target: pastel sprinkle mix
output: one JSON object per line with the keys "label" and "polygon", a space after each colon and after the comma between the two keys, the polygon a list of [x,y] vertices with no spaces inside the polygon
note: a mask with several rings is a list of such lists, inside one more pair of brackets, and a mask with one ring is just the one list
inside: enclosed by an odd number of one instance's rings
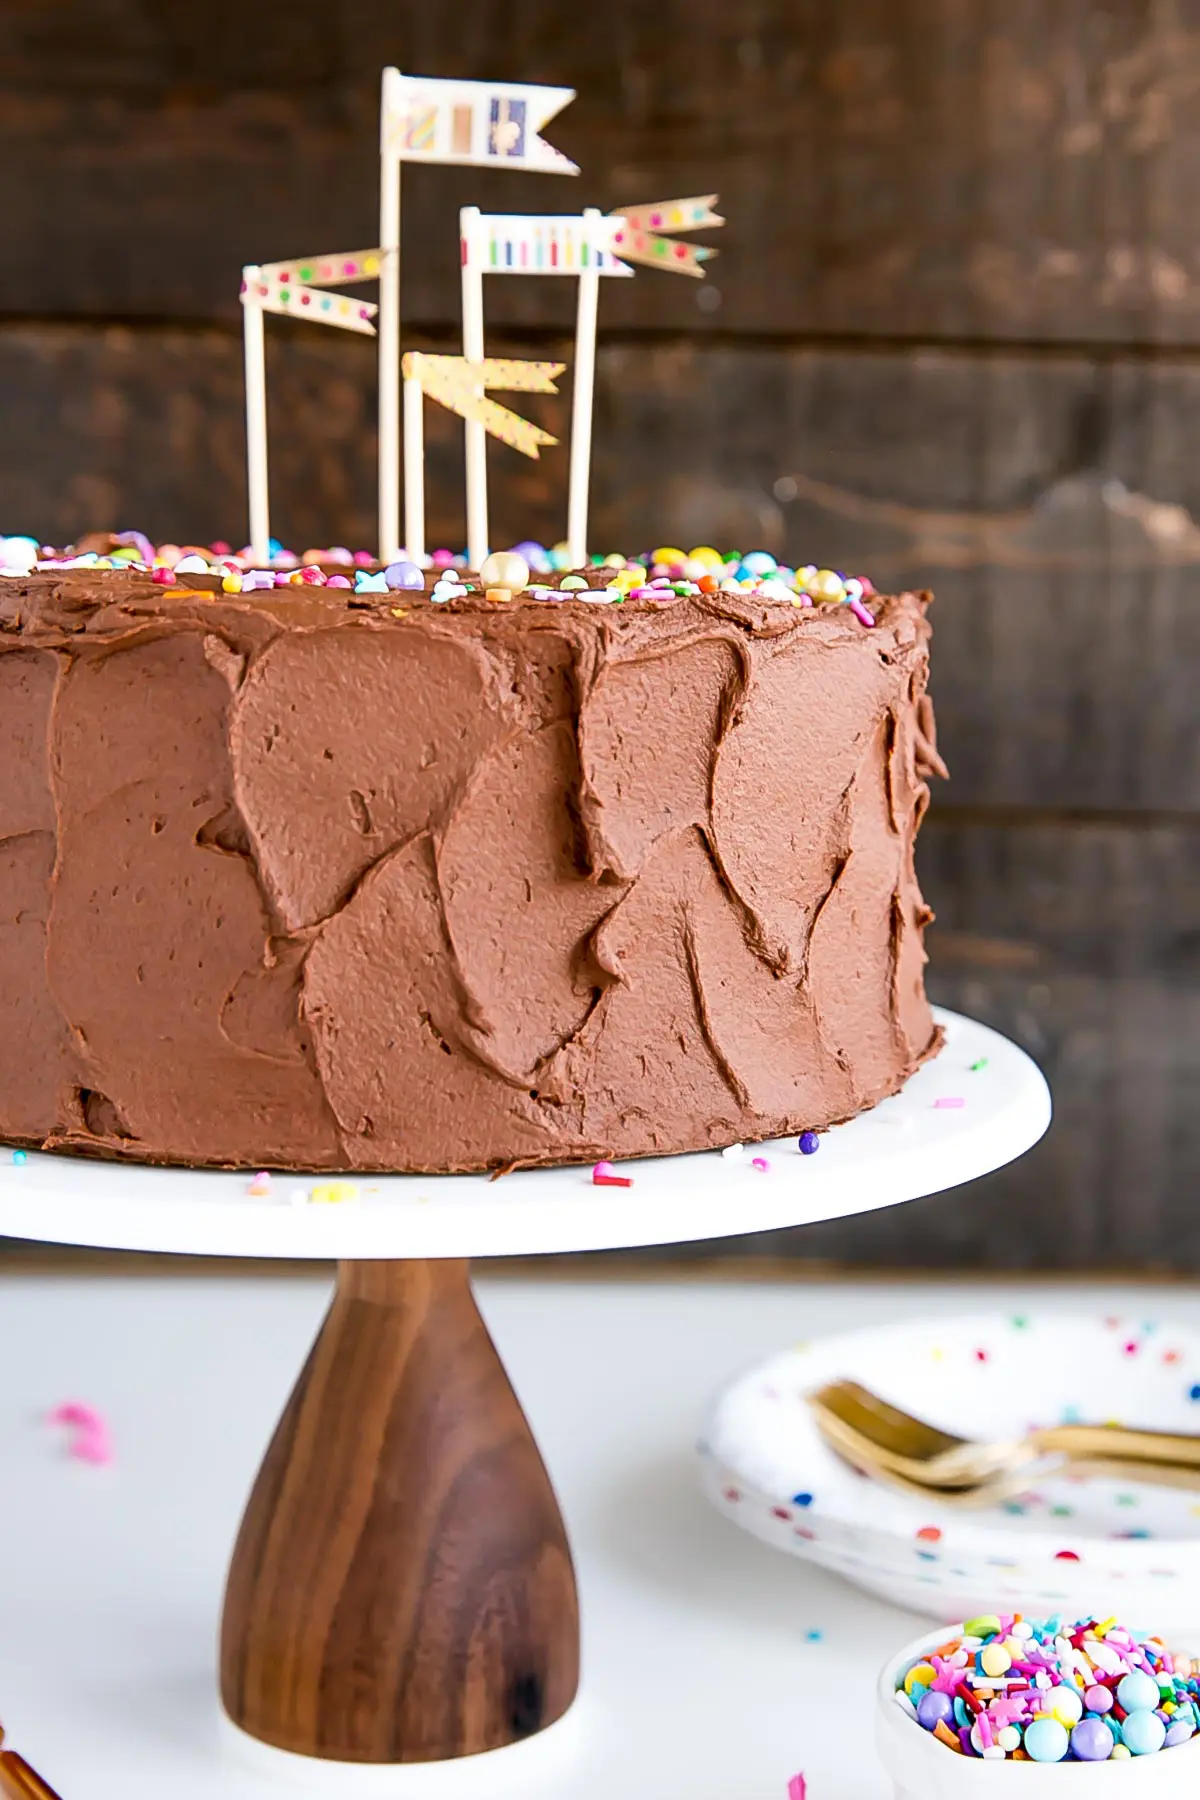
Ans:
{"label": "pastel sprinkle mix", "polygon": [[[149,574],[170,599],[236,598],[265,588],[336,587],[365,597],[408,588],[439,604],[477,591],[499,607],[512,603],[521,589],[536,601],[575,599],[589,603],[664,606],[717,593],[752,595],[762,600],[825,612],[840,605],[862,628],[874,628],[877,618],[867,603],[876,591],[869,579],[814,565],[787,565],[765,550],[722,552],[707,544],[688,550],[667,545],[630,557],[618,551],[590,556],[588,576],[574,573],[567,543],[548,546],[529,540],[497,555],[520,558],[533,581],[512,586],[503,578],[471,580],[466,554],[441,548],[415,562],[404,552],[382,569],[372,552],[339,546],[311,547],[298,554],[272,538],[263,564],[248,545],[238,550],[220,539],[207,546],[154,545],[141,532],[91,534],[79,547],[56,548],[25,535],[0,536],[0,577],[24,578],[36,570],[79,568]],[[273,308],[294,301],[313,312],[367,320],[371,309],[297,286],[293,274],[273,270],[256,291]],[[181,576],[215,576],[220,591],[177,584]],[[440,577],[431,592],[425,582],[430,569]],[[352,265],[365,274],[369,259],[357,258]],[[544,581],[554,574],[557,586]]]}
{"label": "pastel sprinkle mix", "polygon": [[248,1182],[246,1192],[249,1197],[264,1197],[269,1195],[271,1191],[271,1175],[265,1171],[260,1171]]}
{"label": "pastel sprinkle mix", "polygon": [[908,1666],[897,1683],[896,1702],[907,1715],[956,1754],[988,1760],[1098,1762],[1150,1755],[1190,1741],[1200,1725],[1200,1665],[1167,1650],[1160,1638],[1137,1636],[1113,1617],[1066,1622],[1059,1617],[1029,1622],[1019,1614],[995,1614],[968,1620],[959,1634]]}

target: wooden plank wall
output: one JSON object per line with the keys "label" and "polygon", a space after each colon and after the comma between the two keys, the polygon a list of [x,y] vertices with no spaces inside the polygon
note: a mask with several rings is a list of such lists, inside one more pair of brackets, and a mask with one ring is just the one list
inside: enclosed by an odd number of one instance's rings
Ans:
{"label": "wooden plank wall", "polygon": [[[975,1190],[784,1240],[796,1255],[954,1267],[1200,1270],[1200,737],[1196,693],[1200,648],[1200,0],[611,0],[595,10],[550,0],[418,6],[411,0],[0,0],[0,528],[62,540],[91,525],[136,526],[178,540],[244,533],[237,276],[240,263],[374,241],[378,69],[571,83],[581,94],[551,134],[585,169],[578,182],[453,170],[405,171],[404,309],[414,344],[453,345],[458,316],[454,209],[466,200],[513,210],[601,205],[719,188],[729,220],[708,287],[648,275],[605,291],[597,408],[596,530],[605,543],[738,541],[938,590],[935,693],[953,779],[927,824],[920,866],[940,921],[932,939],[934,994],[1005,1028],[1041,1058],[1055,1087],[1058,1121],[1043,1148]],[[373,538],[372,346],[285,324],[270,330],[275,490],[282,536],[298,545]],[[562,534],[562,469],[495,454],[497,536]],[[569,322],[567,284],[512,282],[488,294],[496,348],[551,353]],[[430,415],[435,536],[462,541],[458,436]]]}

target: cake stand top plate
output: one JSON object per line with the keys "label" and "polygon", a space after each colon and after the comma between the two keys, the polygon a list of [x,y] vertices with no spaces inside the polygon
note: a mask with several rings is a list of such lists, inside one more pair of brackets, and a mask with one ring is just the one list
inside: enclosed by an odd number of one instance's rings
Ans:
{"label": "cake stand top plate", "polygon": [[[32,1152],[18,1165],[0,1148],[0,1235],[81,1246],[154,1252],[307,1259],[431,1258],[577,1252],[705,1239],[802,1225],[897,1204],[975,1179],[1019,1157],[1043,1135],[1052,1114],[1048,1087],[1034,1062],[1002,1035],[965,1017],[938,1009],[947,1044],[898,1094],[850,1122],[821,1135],[819,1153],[802,1156],[794,1138],[747,1148],[739,1157],[714,1151],[619,1164],[617,1172],[634,1178],[630,1188],[593,1185],[590,1166],[518,1171],[493,1181],[487,1176],[348,1175],[357,1197],[335,1204],[308,1202],[312,1188],[337,1177],[273,1175],[269,1196],[250,1197],[247,1174],[137,1166]],[[766,1171],[753,1167],[754,1156],[770,1163]]]}

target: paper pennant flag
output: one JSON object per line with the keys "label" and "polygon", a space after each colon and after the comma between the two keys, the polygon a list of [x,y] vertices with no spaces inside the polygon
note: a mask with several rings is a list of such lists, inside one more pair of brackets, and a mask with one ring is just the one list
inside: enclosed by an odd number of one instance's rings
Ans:
{"label": "paper pennant flag", "polygon": [[257,305],[263,310],[295,317],[372,336],[377,335],[372,321],[378,309],[374,304],[334,294],[296,282],[286,285],[252,277],[243,281],[241,295],[242,305]]}
{"label": "paper pennant flag", "polygon": [[712,210],[717,194],[621,208],[611,216],[619,228],[614,234],[612,242],[617,254],[626,260],[699,278],[706,274],[701,264],[716,254],[715,249],[705,246],[694,246],[673,241],[673,235],[680,232],[723,226],[724,218]]}
{"label": "paper pennant flag", "polygon": [[538,134],[575,96],[575,89],[539,85],[434,79],[396,74],[393,80],[385,82],[385,111],[382,123],[382,150],[400,159],[484,166],[500,164],[572,175],[580,173],[577,166]]}
{"label": "paper pennant flag", "polygon": [[540,446],[558,443],[552,435],[486,396],[480,389],[556,393],[555,378],[563,372],[565,364],[489,358],[475,364],[460,356],[407,353],[402,360],[403,377],[417,381],[425,394],[462,418],[482,424],[488,433],[528,456],[537,460]]}
{"label": "paper pennant flag", "polygon": [[480,215],[475,219],[469,238],[462,242],[463,266],[480,269],[486,274],[553,275],[575,276],[591,269],[604,276],[630,277],[633,271],[613,254],[613,244],[625,222],[620,218],[588,218],[582,215]]}
{"label": "paper pennant flag", "polygon": [[346,253],[330,253],[259,265],[259,277],[273,286],[297,283],[318,287],[347,284],[379,278],[384,253],[377,248]]}

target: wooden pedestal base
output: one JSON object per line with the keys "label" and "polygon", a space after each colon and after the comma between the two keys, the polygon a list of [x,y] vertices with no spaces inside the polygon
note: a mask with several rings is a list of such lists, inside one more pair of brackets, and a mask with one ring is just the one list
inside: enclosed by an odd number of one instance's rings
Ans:
{"label": "wooden pedestal base", "polygon": [[334,1301],[260,1470],[240,1531],[226,1592],[221,1651],[222,1699],[233,1723],[263,1742],[301,1755],[370,1764],[442,1761],[505,1746],[539,1731],[565,1713],[576,1692],[580,1651],[574,1570],[558,1505],[531,1433],[473,1300],[465,1261],[342,1263]]}

